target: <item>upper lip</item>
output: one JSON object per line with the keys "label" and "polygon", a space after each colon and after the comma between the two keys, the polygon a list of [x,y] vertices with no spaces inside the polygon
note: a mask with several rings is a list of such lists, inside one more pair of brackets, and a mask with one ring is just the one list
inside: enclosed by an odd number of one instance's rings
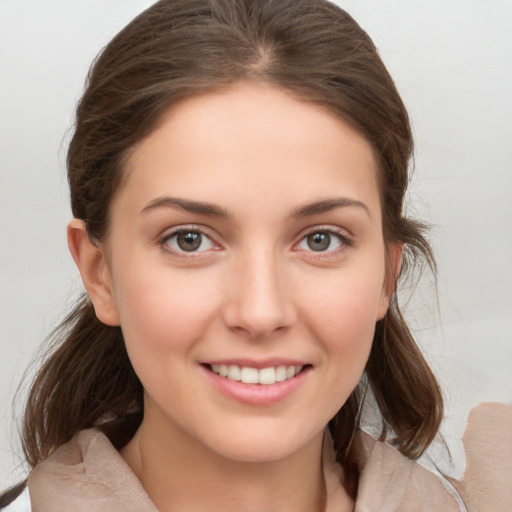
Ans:
{"label": "upper lip", "polygon": [[210,365],[216,364],[229,366],[234,365],[241,367],[247,367],[261,369],[270,367],[289,366],[306,366],[308,363],[302,360],[286,358],[275,358],[263,360],[256,360],[244,358],[230,358],[228,359],[215,359],[204,361],[201,364]]}

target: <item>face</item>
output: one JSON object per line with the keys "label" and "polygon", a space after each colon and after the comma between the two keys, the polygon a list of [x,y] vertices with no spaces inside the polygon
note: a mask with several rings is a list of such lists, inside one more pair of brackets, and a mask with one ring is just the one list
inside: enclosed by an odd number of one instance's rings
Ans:
{"label": "face", "polygon": [[111,206],[111,230],[105,243],[108,265],[105,281],[111,295],[109,308],[95,304],[98,316],[107,323],[121,325],[131,362],[145,389],[145,427],[157,435],[180,438],[204,450],[238,461],[275,460],[296,452],[321,435],[326,424],[342,406],[360,379],[370,351],[376,321],[384,316],[387,306],[385,287],[385,245],[383,240],[376,163],[370,145],[362,136],[318,106],[299,101],[286,92],[269,86],[239,85],[230,89],[186,100],[171,109],[155,131],[138,145],[128,164],[126,181]]}

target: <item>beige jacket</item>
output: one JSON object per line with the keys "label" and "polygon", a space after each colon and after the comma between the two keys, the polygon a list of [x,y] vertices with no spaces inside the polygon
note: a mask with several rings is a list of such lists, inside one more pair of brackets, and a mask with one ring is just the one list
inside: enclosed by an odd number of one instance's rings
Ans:
{"label": "beige jacket", "polygon": [[[361,476],[355,512],[512,512],[512,407],[500,404],[483,404],[472,411],[464,438],[467,462],[467,468],[463,481],[450,483],[419,464],[406,458],[393,448],[362,433],[358,439]],[[33,512],[158,512],[139,481],[103,433],[92,429],[81,432],[33,470],[29,477],[29,489]],[[330,436],[325,438],[323,458],[324,475],[328,496],[326,512],[339,512],[345,502],[340,482],[341,468],[334,460]]]}

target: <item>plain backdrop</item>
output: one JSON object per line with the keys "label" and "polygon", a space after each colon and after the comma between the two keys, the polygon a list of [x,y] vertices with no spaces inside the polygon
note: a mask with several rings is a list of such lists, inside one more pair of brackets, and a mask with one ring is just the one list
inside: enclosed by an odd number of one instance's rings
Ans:
{"label": "plain backdrop", "polygon": [[[406,313],[422,347],[442,382],[448,406],[443,430],[455,454],[470,408],[482,401],[512,401],[512,226],[512,0],[341,0],[337,3],[349,11],[374,39],[410,111],[416,142],[415,171],[408,211],[432,224],[431,238],[439,263],[438,304],[430,277],[422,280]],[[65,314],[81,287],[66,246],[64,229],[70,217],[64,161],[74,107],[80,95],[90,62],[107,41],[136,14],[153,2],[145,0],[0,0],[0,489],[24,477],[11,403],[19,382],[46,335]],[[18,399],[18,412],[23,402],[23,388]],[[459,473],[465,461],[459,459]]]}

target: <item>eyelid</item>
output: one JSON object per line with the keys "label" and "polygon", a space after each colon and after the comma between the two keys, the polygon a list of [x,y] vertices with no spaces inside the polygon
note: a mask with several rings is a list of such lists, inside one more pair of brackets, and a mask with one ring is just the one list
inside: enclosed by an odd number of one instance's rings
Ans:
{"label": "eyelid", "polygon": [[[164,251],[178,257],[189,258],[195,258],[203,256],[204,254],[213,250],[219,250],[221,247],[212,234],[203,226],[195,224],[189,224],[187,225],[181,225],[175,226],[164,231],[157,239],[158,244],[162,249]],[[213,247],[199,251],[192,251],[188,252],[183,250],[178,250],[171,247],[168,243],[169,240],[181,233],[186,233],[189,232],[195,232],[208,239],[209,239]]]}
{"label": "eyelid", "polygon": [[[167,253],[188,259],[201,257],[211,251],[219,250],[223,247],[216,241],[217,237],[211,234],[211,230],[202,225],[194,224],[176,225],[164,231],[157,239],[158,245]],[[308,253],[317,258],[328,257],[343,252],[353,245],[352,235],[345,229],[338,226],[328,225],[315,225],[307,228],[302,231],[293,245],[292,250]],[[173,237],[184,232],[196,232],[209,239],[214,247],[205,250],[188,252],[183,250],[175,250],[166,242]],[[318,232],[329,233],[339,239],[341,244],[340,247],[331,250],[323,251],[316,251],[298,248],[298,245],[308,236]]]}
{"label": "eyelid", "polygon": [[[307,228],[301,232],[298,238],[298,241],[294,243],[293,248],[294,250],[309,253],[319,258],[341,253],[353,245],[353,241],[352,237],[347,230],[337,226],[329,225],[316,225]],[[324,251],[316,251],[304,249],[299,249],[298,246],[304,239],[314,233],[328,233],[338,238],[341,242],[341,246],[335,249]]]}

